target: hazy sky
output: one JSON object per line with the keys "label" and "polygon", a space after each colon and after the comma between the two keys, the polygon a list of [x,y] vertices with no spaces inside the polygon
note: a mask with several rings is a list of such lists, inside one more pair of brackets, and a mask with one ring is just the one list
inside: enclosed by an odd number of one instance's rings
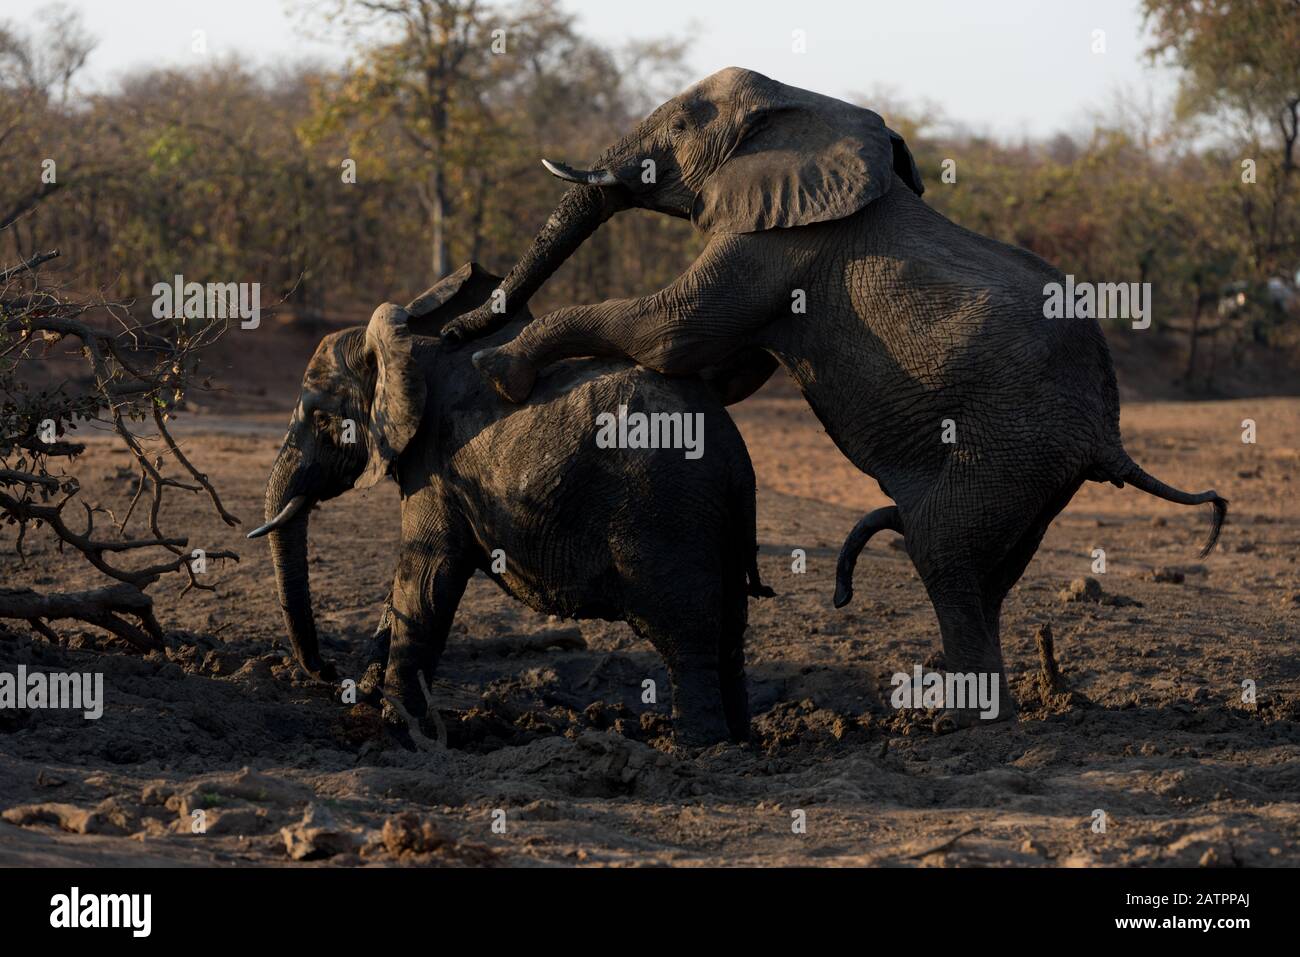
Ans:
{"label": "hazy sky", "polygon": [[[608,43],[651,36],[688,36],[692,41],[690,61],[700,77],[730,64],[752,68],[782,81],[840,97],[886,90],[902,103],[934,102],[948,118],[978,130],[1009,136],[1086,128],[1089,111],[1104,108],[1118,91],[1163,97],[1173,88],[1169,71],[1148,69],[1143,60],[1136,0],[717,0],[562,0],[588,35]],[[70,0],[99,42],[86,71],[89,84],[102,85],[132,66],[189,62],[192,30],[205,29],[210,54],[246,57],[254,63],[284,62],[304,55],[336,59],[341,52],[305,36],[299,26],[304,0]],[[27,24],[41,0],[0,0],[0,20]],[[1106,53],[1092,53],[1093,30],[1105,30]],[[806,53],[791,52],[794,30],[805,31]]]}

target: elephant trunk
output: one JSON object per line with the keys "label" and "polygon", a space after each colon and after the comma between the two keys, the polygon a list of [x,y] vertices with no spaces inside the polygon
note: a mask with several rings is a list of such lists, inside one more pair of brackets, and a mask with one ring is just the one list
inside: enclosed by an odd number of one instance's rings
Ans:
{"label": "elephant trunk", "polygon": [[596,229],[617,212],[630,207],[630,198],[624,188],[617,186],[576,185],[569,189],[519,262],[510,270],[501,285],[509,313],[515,313],[524,306],[552,274],[561,266]]}
{"label": "elephant trunk", "polygon": [[[305,473],[300,456],[285,449],[277,458],[267,485],[265,496],[265,516],[270,526],[269,539],[280,604],[293,650],[300,664],[311,674],[320,676],[322,669],[309,585],[308,560],[308,529],[310,502]],[[300,506],[277,524],[275,520],[290,507],[296,499]]]}

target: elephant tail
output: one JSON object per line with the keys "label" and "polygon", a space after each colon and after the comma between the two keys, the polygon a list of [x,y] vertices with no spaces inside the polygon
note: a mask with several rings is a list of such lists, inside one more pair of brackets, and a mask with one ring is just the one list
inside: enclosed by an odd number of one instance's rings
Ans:
{"label": "elephant tail", "polygon": [[1228,501],[1213,490],[1196,493],[1190,493],[1173,487],[1152,476],[1144,470],[1121,448],[1112,461],[1101,467],[1101,477],[1121,488],[1126,482],[1147,493],[1173,503],[1185,505],[1198,505],[1208,503],[1213,505],[1212,525],[1209,537],[1200,554],[1202,558],[1208,555],[1216,545],[1227,516]]}
{"label": "elephant tail", "polygon": [[756,480],[747,453],[732,471],[731,501],[735,504],[732,519],[733,528],[731,535],[739,550],[737,555],[744,564],[746,584],[746,594],[751,597],[764,598],[775,596],[775,591],[762,582],[758,566],[758,550],[756,524]]}
{"label": "elephant tail", "polygon": [[747,592],[749,596],[759,598],[775,597],[775,590],[762,582],[759,573],[757,562],[757,546],[755,546],[747,573]]}

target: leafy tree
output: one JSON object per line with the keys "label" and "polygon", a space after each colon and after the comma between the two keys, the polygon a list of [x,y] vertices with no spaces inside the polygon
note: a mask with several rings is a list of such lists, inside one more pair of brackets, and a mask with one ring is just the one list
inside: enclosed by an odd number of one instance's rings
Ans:
{"label": "leafy tree", "polygon": [[1241,159],[1257,161],[1256,177],[1267,199],[1261,211],[1255,184],[1241,182],[1239,192],[1240,211],[1250,238],[1255,271],[1261,279],[1285,267],[1288,275],[1294,274],[1300,247],[1296,178],[1298,122],[1300,118],[1300,1],[1290,0],[1143,0],[1143,10],[1154,35],[1148,51],[1153,60],[1169,59],[1183,70],[1178,108],[1181,115],[1214,116],[1241,151]]}

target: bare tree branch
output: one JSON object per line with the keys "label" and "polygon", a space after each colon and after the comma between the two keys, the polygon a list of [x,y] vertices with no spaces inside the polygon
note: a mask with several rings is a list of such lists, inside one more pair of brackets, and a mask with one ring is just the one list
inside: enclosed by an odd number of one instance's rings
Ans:
{"label": "bare tree branch", "polygon": [[[25,620],[46,639],[55,635],[44,621],[72,617],[104,629],[142,649],[161,647],[163,636],[146,589],[168,575],[183,572],[187,580],[182,592],[215,587],[198,579],[188,537],[164,533],[160,515],[166,489],[206,494],[222,521],[231,526],[240,521],[225,508],[209,477],[197,469],[170,433],[168,410],[182,400],[200,351],[224,333],[224,322],[195,326],[136,323],[118,304],[73,301],[37,284],[37,268],[59,253],[38,253],[0,273],[0,367],[0,435],[0,517],[18,528],[15,547],[20,557],[30,528],[47,529],[61,551],[70,546],[91,566],[118,584],[97,591],[43,595],[24,588],[0,588],[0,617]],[[118,523],[110,510],[80,499],[81,483],[65,471],[51,472],[52,461],[71,462],[86,449],[56,434],[78,422],[105,423],[134,458],[140,479],[124,518]],[[15,378],[22,362],[47,360],[51,356],[80,357],[90,371],[89,379],[70,379],[55,389],[34,393]],[[125,529],[147,489],[149,536],[131,539]],[[80,532],[70,525],[65,509],[75,501],[81,506],[86,524]],[[95,535],[95,516],[105,513],[115,525],[112,535]],[[166,556],[135,565],[121,564],[124,558],[160,550]],[[239,560],[236,552],[207,549],[206,561]],[[190,482],[169,476],[163,466],[167,459],[175,460]],[[152,422],[154,436],[138,435],[131,426],[134,421]],[[39,199],[28,196],[14,207],[30,209]],[[111,318],[108,325],[93,322],[95,310]]]}

